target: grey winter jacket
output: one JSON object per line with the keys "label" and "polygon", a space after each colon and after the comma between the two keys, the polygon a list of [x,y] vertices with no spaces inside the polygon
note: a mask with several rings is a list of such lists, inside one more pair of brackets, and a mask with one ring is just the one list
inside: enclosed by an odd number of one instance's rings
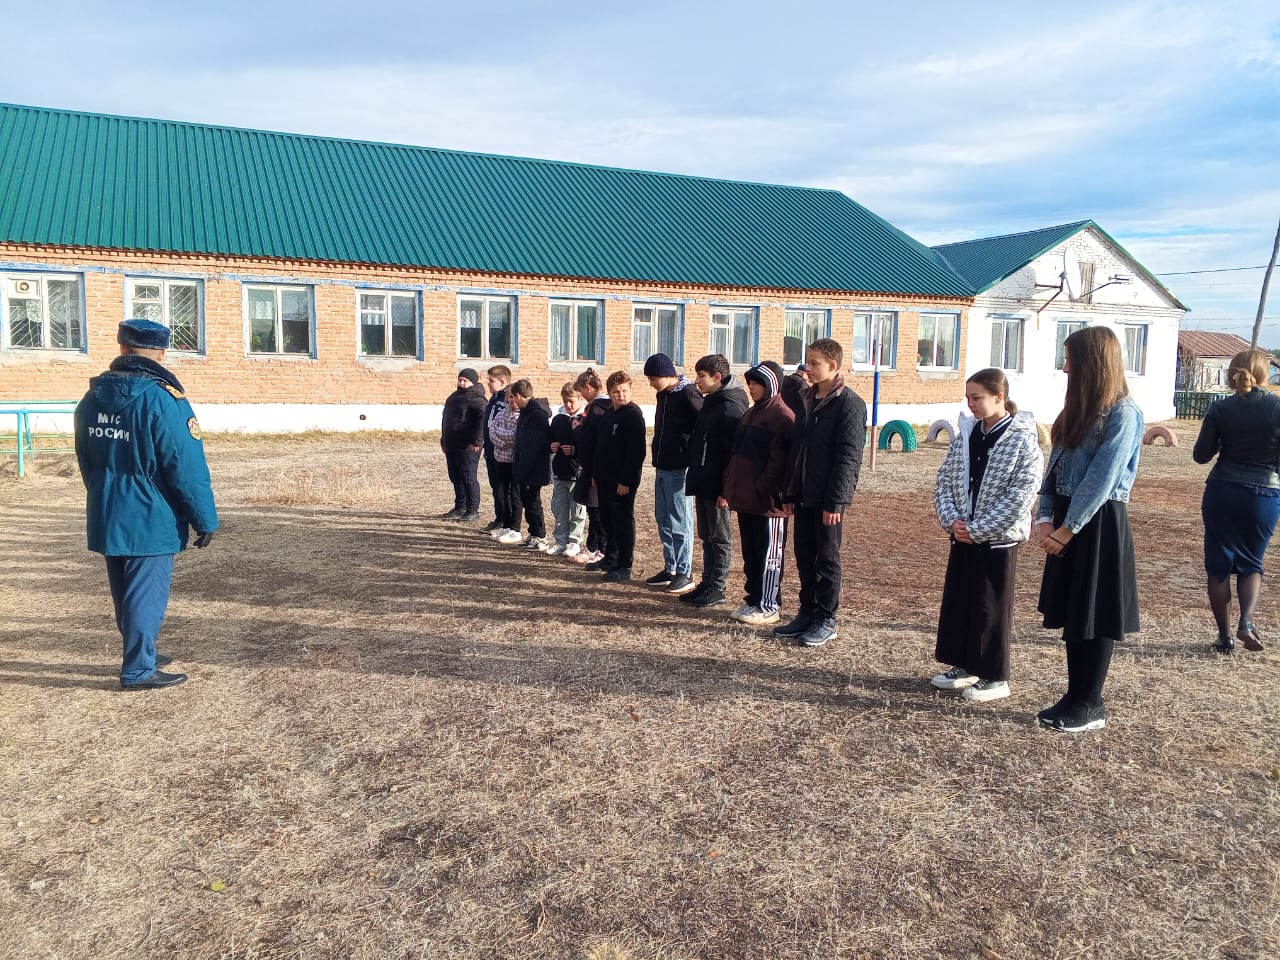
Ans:
{"label": "grey winter jacket", "polygon": [[978,543],[1017,543],[1028,539],[1032,526],[1031,507],[1036,502],[1044,460],[1038,441],[1035,422],[1029,417],[1015,417],[991,449],[974,508],[970,511],[969,492],[969,439],[979,422],[975,417],[961,416],[958,431],[938,472],[935,490],[935,507],[940,525],[948,532],[956,519],[964,519],[972,539]]}

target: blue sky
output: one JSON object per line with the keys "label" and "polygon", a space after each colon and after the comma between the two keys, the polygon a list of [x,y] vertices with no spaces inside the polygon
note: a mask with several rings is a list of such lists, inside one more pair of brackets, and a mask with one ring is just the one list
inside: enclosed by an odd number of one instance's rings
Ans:
{"label": "blue sky", "polygon": [[[1264,271],[1174,274],[1265,265],[1280,218],[1280,5],[1271,0],[1027,3],[900,2],[896,3],[625,2],[315,3],[20,3],[0,0],[6,39],[0,63],[0,100],[23,103],[839,189],[924,242],[943,243],[1093,218],[1192,308],[1184,326],[1250,334]],[[1274,277],[1261,342],[1280,347],[1280,282]]]}

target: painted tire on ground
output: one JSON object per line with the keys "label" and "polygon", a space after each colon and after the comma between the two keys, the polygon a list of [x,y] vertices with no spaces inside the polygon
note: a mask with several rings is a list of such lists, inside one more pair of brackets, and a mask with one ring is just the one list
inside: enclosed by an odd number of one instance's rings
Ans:
{"label": "painted tire on ground", "polygon": [[926,437],[926,442],[935,442],[940,434],[946,433],[948,442],[954,440],[957,432],[957,425],[949,420],[941,419],[933,422],[928,429]]}
{"label": "painted tire on ground", "polygon": [[878,445],[880,450],[889,450],[891,442],[894,436],[900,436],[902,440],[902,448],[904,452],[913,452],[917,450],[918,443],[914,428],[904,420],[892,420],[881,428]]}
{"label": "painted tire on ground", "polygon": [[1156,439],[1163,439],[1164,445],[1172,447],[1177,446],[1178,442],[1176,434],[1171,430],[1162,426],[1153,426],[1146,430],[1142,440],[1143,445],[1153,445]]}

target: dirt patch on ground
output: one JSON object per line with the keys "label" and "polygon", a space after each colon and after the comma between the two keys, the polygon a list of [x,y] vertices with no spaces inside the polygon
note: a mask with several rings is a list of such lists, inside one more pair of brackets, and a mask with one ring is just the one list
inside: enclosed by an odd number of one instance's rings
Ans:
{"label": "dirt patch on ground", "polygon": [[[450,505],[435,438],[382,436],[211,439],[208,448],[225,527],[210,549],[180,556],[163,647],[193,679],[176,690],[126,696],[114,688],[119,651],[100,559],[84,551],[82,488],[70,457],[42,456],[24,481],[0,472],[0,775],[0,957],[368,958],[535,957],[601,960],[830,957],[1257,958],[1280,956],[1279,642],[1265,654],[1215,658],[1200,565],[1199,496],[1205,469],[1190,463],[1188,446],[1147,448],[1131,511],[1138,548],[1143,630],[1119,650],[1107,689],[1111,723],[1102,733],[1070,738],[1035,729],[1031,720],[1064,686],[1063,650],[1033,614],[1041,564],[1031,549],[1021,555],[1013,698],[974,708],[927,687],[946,544],[931,515],[931,489],[943,447],[884,454],[862,485],[846,536],[841,638],[820,650],[800,651],[726,619],[729,606],[697,613],[640,584],[608,585],[566,563],[497,546],[476,531],[432,518]],[[660,566],[648,476],[639,502],[641,578]],[[1265,594],[1258,628],[1280,640],[1276,594]]]}

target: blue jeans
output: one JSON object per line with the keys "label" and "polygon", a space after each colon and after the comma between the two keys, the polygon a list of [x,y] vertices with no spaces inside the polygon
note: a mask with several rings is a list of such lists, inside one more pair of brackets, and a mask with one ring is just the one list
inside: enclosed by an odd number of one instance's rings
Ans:
{"label": "blue jeans", "polygon": [[126,684],[143,681],[156,672],[156,641],[166,613],[174,564],[174,555],[131,557],[105,556],[108,577],[114,605],[117,625],[123,641],[123,651],[120,681]]}
{"label": "blue jeans", "polygon": [[663,551],[664,569],[673,573],[687,575],[691,573],[694,529],[693,498],[684,494],[686,469],[656,470],[655,497],[655,517]]}

